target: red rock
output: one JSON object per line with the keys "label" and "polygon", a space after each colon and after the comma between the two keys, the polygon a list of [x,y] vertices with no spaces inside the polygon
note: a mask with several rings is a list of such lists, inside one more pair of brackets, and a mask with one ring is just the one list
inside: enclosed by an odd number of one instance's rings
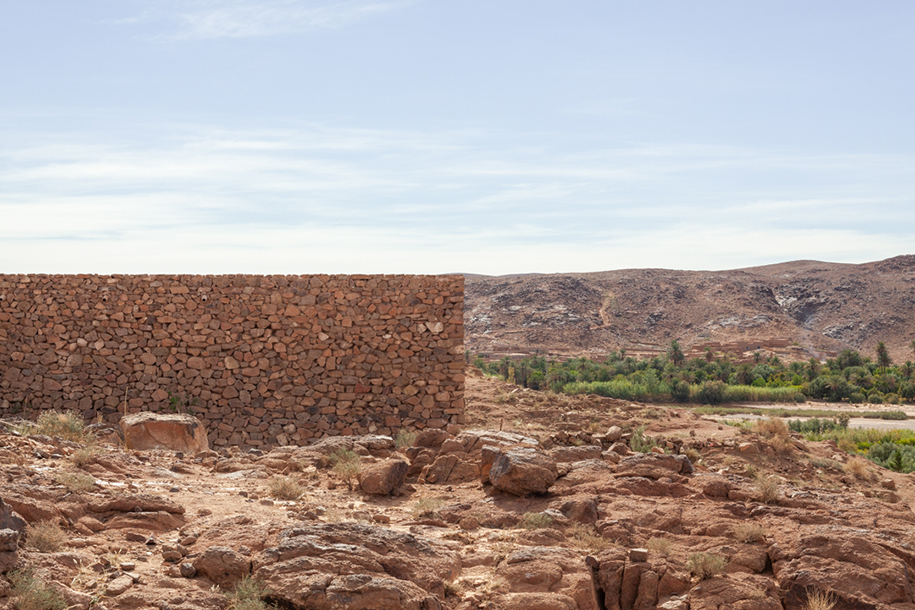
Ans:
{"label": "red rock", "polygon": [[359,484],[364,492],[373,495],[389,495],[396,489],[403,485],[409,466],[406,461],[398,459],[387,459],[364,467],[358,476]]}
{"label": "red rock", "polygon": [[558,473],[555,461],[548,456],[532,448],[519,447],[497,454],[489,473],[489,477],[494,487],[502,491],[520,496],[546,493],[556,480]]}
{"label": "red rock", "polygon": [[127,416],[121,418],[120,425],[124,435],[125,445],[132,450],[169,449],[193,454],[210,449],[205,428],[197,418],[189,415],[171,414],[158,414],[146,412]]}

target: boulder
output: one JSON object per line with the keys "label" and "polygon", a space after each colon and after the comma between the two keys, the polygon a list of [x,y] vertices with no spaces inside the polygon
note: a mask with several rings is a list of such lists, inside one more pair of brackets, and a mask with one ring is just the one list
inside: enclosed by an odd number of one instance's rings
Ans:
{"label": "boulder", "polygon": [[14,509],[4,502],[3,498],[0,498],[0,529],[10,529],[16,531],[21,536],[25,534],[27,527],[27,523]]}
{"label": "boulder", "polygon": [[659,479],[665,477],[669,477],[673,474],[689,474],[693,473],[693,468],[686,455],[671,455],[651,453],[638,453],[622,459],[617,465],[616,472],[616,477],[644,477],[652,479]]}
{"label": "boulder", "polygon": [[226,547],[212,546],[193,560],[192,564],[197,573],[204,575],[224,589],[231,589],[239,581],[251,572],[251,561],[241,554]]}
{"label": "boulder", "polygon": [[401,608],[413,610],[438,610],[441,606],[439,599],[444,599],[445,581],[453,580],[460,572],[460,556],[442,543],[375,525],[348,523],[330,523],[292,528],[280,532],[276,546],[267,548],[255,558],[255,576],[269,587],[273,598],[282,607],[299,607],[320,610],[393,610]]}
{"label": "boulder", "polygon": [[604,436],[605,440],[609,443],[614,443],[622,438],[623,434],[623,430],[618,426],[613,425],[609,428]]}
{"label": "boulder", "polygon": [[366,493],[373,495],[390,495],[394,490],[403,485],[409,466],[406,461],[398,459],[386,459],[363,468],[358,477],[360,487]]}
{"label": "boulder", "polygon": [[182,414],[161,414],[145,412],[125,416],[119,421],[123,432],[125,445],[132,450],[143,450],[166,449],[188,453],[197,453],[209,449],[206,429],[196,417]]}
{"label": "boulder", "polygon": [[438,456],[433,463],[425,467],[421,473],[420,483],[443,484],[449,483],[458,484],[477,480],[480,476],[480,466],[478,462],[468,459],[467,453],[452,453]]}
{"label": "boulder", "polygon": [[546,493],[556,480],[558,473],[556,462],[548,456],[532,448],[524,447],[517,447],[497,454],[490,470],[489,477],[494,487],[502,491],[520,496]]}

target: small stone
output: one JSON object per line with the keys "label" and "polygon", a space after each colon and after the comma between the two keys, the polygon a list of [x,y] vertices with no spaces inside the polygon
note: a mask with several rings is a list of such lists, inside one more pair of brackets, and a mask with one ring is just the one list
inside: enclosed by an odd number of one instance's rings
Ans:
{"label": "small stone", "polygon": [[258,502],[262,505],[268,506],[272,506],[274,505],[274,501],[269,499],[262,499]]}
{"label": "small stone", "polygon": [[129,589],[134,583],[134,581],[132,577],[128,575],[123,575],[116,578],[106,585],[105,594],[106,596],[113,597],[120,595]]}
{"label": "small stone", "polygon": [[634,548],[630,550],[629,557],[631,562],[646,562],[648,559],[648,550],[643,548]]}
{"label": "small stone", "polygon": [[475,530],[479,528],[479,521],[475,517],[469,516],[461,519],[458,524],[461,529],[466,531],[470,531]]}
{"label": "small stone", "polygon": [[885,489],[891,490],[895,490],[896,486],[895,481],[890,478],[886,478],[880,481],[881,486]]}
{"label": "small stone", "polygon": [[188,578],[193,578],[196,574],[196,570],[192,564],[187,562],[183,562],[179,568],[181,576]]}
{"label": "small stone", "polygon": [[127,572],[133,571],[136,567],[136,564],[133,562],[122,562],[119,567],[122,571]]}
{"label": "small stone", "polygon": [[129,531],[125,533],[125,539],[128,541],[145,543],[147,540],[147,535],[139,532]]}
{"label": "small stone", "polygon": [[376,513],[372,515],[372,520],[379,523],[387,524],[391,522],[391,518],[387,515],[382,513]]}

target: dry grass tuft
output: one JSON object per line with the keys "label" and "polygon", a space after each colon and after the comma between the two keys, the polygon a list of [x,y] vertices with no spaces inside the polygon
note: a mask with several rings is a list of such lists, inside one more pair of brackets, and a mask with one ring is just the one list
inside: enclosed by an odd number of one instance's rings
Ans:
{"label": "dry grass tuft", "polygon": [[414,431],[410,431],[402,427],[398,432],[395,439],[395,444],[397,449],[412,447],[418,437],[418,433]]}
{"label": "dry grass tuft", "polygon": [[672,547],[672,543],[670,539],[666,538],[655,537],[648,540],[646,547],[650,552],[663,556],[669,556]]}
{"label": "dry grass tuft", "polygon": [[599,534],[594,527],[582,524],[575,524],[569,530],[567,534],[569,541],[574,547],[595,553],[612,546],[613,543]]}
{"label": "dry grass tuft", "polygon": [[759,501],[768,504],[777,500],[779,491],[778,486],[778,481],[777,477],[771,475],[766,477],[757,479],[756,485],[759,495]]}
{"label": "dry grass tuft", "polygon": [[789,429],[783,420],[779,418],[767,418],[756,421],[753,427],[755,432],[766,438],[780,437],[785,438],[789,438]]}
{"label": "dry grass tuft", "polygon": [[514,527],[527,530],[540,529],[550,527],[554,519],[549,515],[541,513],[526,512]]}
{"label": "dry grass tuft", "polygon": [[275,476],[269,482],[268,487],[270,495],[278,499],[292,501],[298,500],[305,494],[306,490],[296,481],[290,477]]}
{"label": "dry grass tuft", "polygon": [[354,490],[358,476],[362,469],[361,457],[352,450],[344,448],[341,448],[327,456],[333,468],[332,469],[339,477],[343,479],[350,491]]}
{"label": "dry grass tuft", "polygon": [[269,589],[265,584],[249,575],[243,578],[236,586],[234,591],[230,596],[230,610],[267,610],[275,607],[264,602],[263,598],[269,594]]}
{"label": "dry grass tuft", "polygon": [[687,560],[687,567],[690,573],[701,580],[705,580],[722,572],[727,563],[726,559],[718,555],[704,552],[690,554]]}
{"label": "dry grass tuft", "polygon": [[830,592],[812,591],[814,592],[807,591],[807,600],[804,606],[804,610],[831,610],[835,607],[837,600],[835,596]]}
{"label": "dry grass tuft", "polygon": [[848,460],[844,467],[845,472],[852,475],[861,480],[870,481],[875,478],[870,468],[870,463],[867,459],[857,456],[855,456]]}
{"label": "dry grass tuft", "polygon": [[62,610],[68,606],[59,593],[35,576],[31,570],[21,570],[7,574],[12,587],[11,592],[14,598],[16,610]]}
{"label": "dry grass tuft", "polygon": [[62,439],[80,443],[92,443],[95,439],[93,435],[85,430],[85,424],[81,416],[71,411],[61,412],[53,410],[41,413],[38,418],[35,429],[38,434],[58,437]]}
{"label": "dry grass tuft", "polygon": [[96,486],[94,478],[86,474],[65,472],[56,475],[55,480],[58,484],[64,486],[72,493],[83,493],[93,490]]}
{"label": "dry grass tuft", "polygon": [[414,518],[419,519],[436,519],[441,517],[437,511],[445,504],[442,499],[430,497],[424,497],[417,500],[414,505],[412,513]]}
{"label": "dry grass tuft", "polygon": [[753,523],[743,523],[735,526],[732,530],[732,534],[735,539],[744,543],[751,543],[762,539],[765,535],[765,528],[759,524]]}
{"label": "dry grass tuft", "polygon": [[47,553],[57,552],[63,548],[67,541],[67,535],[57,524],[49,521],[42,521],[28,528],[26,535],[25,546],[36,549],[40,552]]}

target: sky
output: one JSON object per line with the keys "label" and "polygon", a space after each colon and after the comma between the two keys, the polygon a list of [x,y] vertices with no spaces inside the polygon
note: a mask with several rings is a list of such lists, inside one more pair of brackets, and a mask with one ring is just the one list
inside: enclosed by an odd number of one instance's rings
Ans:
{"label": "sky", "polygon": [[803,259],[859,263],[915,252],[915,4],[907,0],[766,2],[633,0],[616,2],[372,0],[3,0],[0,11],[0,273],[181,273],[222,274],[583,272],[627,268],[728,269]]}

